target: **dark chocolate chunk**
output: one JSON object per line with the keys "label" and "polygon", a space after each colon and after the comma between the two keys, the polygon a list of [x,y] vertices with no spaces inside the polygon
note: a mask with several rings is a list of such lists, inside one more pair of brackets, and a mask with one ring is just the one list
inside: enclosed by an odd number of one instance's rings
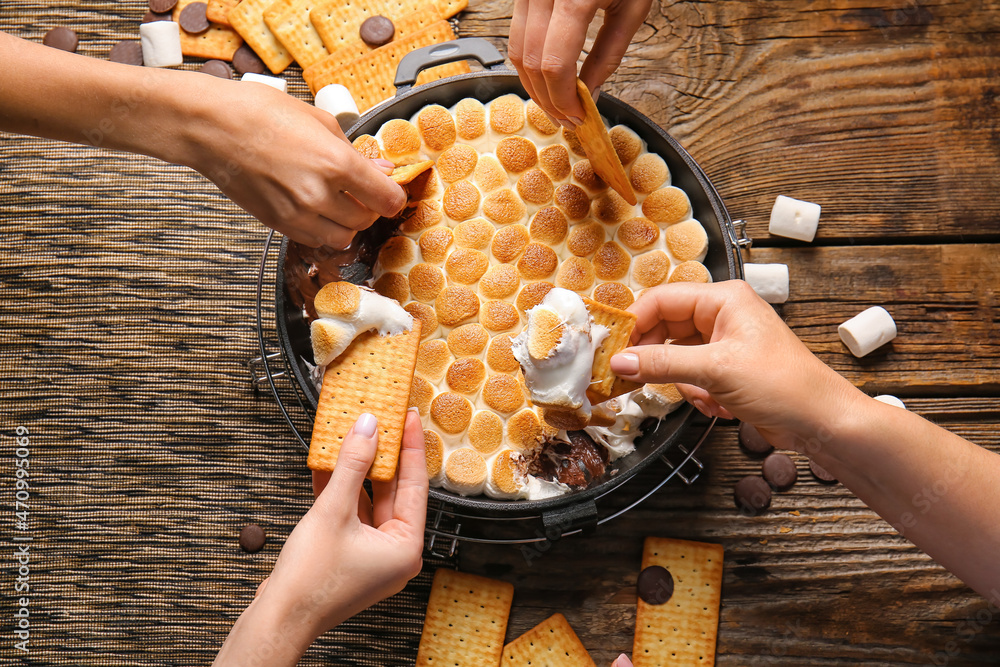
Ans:
{"label": "dark chocolate chunk", "polygon": [[177,0],[149,0],[148,4],[150,11],[160,14],[171,12],[177,3]]}
{"label": "dark chocolate chunk", "polygon": [[812,473],[819,482],[826,484],[832,484],[838,481],[836,478],[823,468],[810,459],[809,465]]}
{"label": "dark chocolate chunk", "polygon": [[172,21],[172,14],[169,12],[159,13],[151,11],[148,11],[142,19],[141,23],[147,23],[159,21]]}
{"label": "dark chocolate chunk", "polygon": [[223,61],[219,60],[209,60],[200,67],[199,71],[208,74],[225,79],[232,79],[232,71],[229,65]]}
{"label": "dark chocolate chunk", "polygon": [[765,455],[769,453],[773,450],[773,446],[765,440],[756,428],[751,424],[747,422],[741,422],[739,429],[739,442],[746,452],[755,455]]}
{"label": "dark chocolate chunk", "polygon": [[770,506],[772,492],[767,482],[761,476],[747,476],[740,480],[734,488],[734,500],[737,508],[749,516],[755,516],[761,513]]}
{"label": "dark chocolate chunk", "polygon": [[266,536],[264,531],[258,524],[248,524],[241,532],[239,538],[239,543],[242,549],[249,553],[256,553],[263,547],[266,541]]}
{"label": "dark chocolate chunk", "polygon": [[655,565],[643,569],[639,574],[637,582],[638,595],[645,603],[653,605],[661,605],[669,601],[674,591],[674,582],[671,573],[662,566]]}
{"label": "dark chocolate chunk", "polygon": [[368,17],[361,25],[359,31],[361,39],[368,45],[374,48],[385,45],[391,41],[394,36],[395,28],[391,20],[381,15]]}
{"label": "dark chocolate chunk", "polygon": [[182,29],[188,33],[197,35],[206,32],[210,26],[207,16],[207,4],[203,2],[194,2],[184,7],[179,16],[179,22]]}
{"label": "dark chocolate chunk", "polygon": [[140,42],[132,41],[120,41],[111,48],[108,59],[113,62],[139,66],[143,66],[143,59],[142,48]]}
{"label": "dark chocolate chunk", "polygon": [[241,74],[249,73],[262,74],[271,74],[266,69],[264,63],[248,45],[245,43],[238,48],[234,54],[232,62],[234,69]]}
{"label": "dark chocolate chunk", "polygon": [[776,490],[783,491],[788,489],[796,483],[797,479],[797,470],[794,461],[787,455],[783,453],[772,453],[763,461],[762,468],[762,473],[765,480]]}
{"label": "dark chocolate chunk", "polygon": [[70,52],[76,52],[78,44],[78,35],[73,31],[64,27],[55,27],[47,32],[43,38],[43,44],[47,46]]}

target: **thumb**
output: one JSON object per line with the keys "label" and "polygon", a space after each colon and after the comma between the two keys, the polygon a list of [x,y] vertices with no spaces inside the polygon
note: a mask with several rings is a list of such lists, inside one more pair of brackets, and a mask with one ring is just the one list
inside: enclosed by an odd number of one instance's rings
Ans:
{"label": "thumb", "polygon": [[387,175],[391,175],[392,171],[394,170],[395,166],[391,161],[381,158],[375,158],[370,161],[383,173]]}
{"label": "thumb", "polygon": [[611,358],[611,369],[615,374],[625,379],[643,383],[679,383],[692,384],[712,392],[713,368],[711,354],[714,344],[688,346],[669,344],[657,344],[631,347]]}
{"label": "thumb", "polygon": [[360,489],[375,457],[378,443],[377,419],[369,413],[362,413],[352,428],[343,439],[334,469],[326,486],[317,501],[317,505],[323,505],[328,510],[333,507],[348,514],[354,514]]}

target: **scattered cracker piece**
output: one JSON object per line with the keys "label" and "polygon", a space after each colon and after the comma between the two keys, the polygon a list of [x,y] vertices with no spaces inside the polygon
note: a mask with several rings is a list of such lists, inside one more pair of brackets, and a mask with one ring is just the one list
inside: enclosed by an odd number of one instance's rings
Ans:
{"label": "scattered cracker piece", "polygon": [[504,648],[503,643],[513,597],[513,586],[509,583],[441,568],[436,571],[429,600],[416,661],[417,667],[479,667],[498,665]]}
{"label": "scattered cracker piece", "polygon": [[577,79],[577,93],[585,112],[583,123],[575,129],[576,135],[583,147],[590,161],[593,171],[624,199],[633,206],[637,204],[637,199],[591,94],[588,88],[581,80]]}
{"label": "scattered cracker piece", "polygon": [[636,322],[636,316],[628,311],[620,310],[584,297],[585,303],[593,319],[594,324],[607,327],[610,333],[595,352],[592,370],[592,380],[587,391],[588,397],[593,404],[601,403],[613,397],[641,387],[643,385],[619,378],[611,371],[610,362],[611,357],[627,347]]}
{"label": "scattered cracker piece", "polygon": [[310,12],[320,0],[276,0],[263,14],[264,21],[284,47],[303,68],[310,66],[328,55],[320,36],[310,21]]}
{"label": "scattered cracker piece", "polygon": [[[340,68],[328,69],[325,59],[302,73],[313,92],[331,83],[338,83],[348,88],[354,98],[361,113],[395,94],[394,80],[396,68],[401,58],[415,49],[457,39],[448,21],[439,21],[405,38],[397,39],[382,47],[378,48]],[[470,71],[465,61],[438,66],[421,72],[417,85]]]}
{"label": "scattered cracker piece", "polygon": [[383,0],[353,0],[349,3],[339,0],[326,0],[320,2],[310,14],[310,20],[320,35],[327,49],[332,53],[340,51],[348,62],[373,50],[360,37],[360,26],[368,17],[381,15],[391,20],[395,28],[393,39],[400,39],[437,21],[449,18],[467,7],[467,0],[433,0],[429,2],[418,0],[397,0],[390,2]]}
{"label": "scattered cracker piece", "polygon": [[596,665],[563,615],[558,612],[504,647],[501,667],[578,667],[596,667]]}
{"label": "scattered cracker piece", "polygon": [[311,470],[333,471],[344,436],[362,413],[368,412],[377,418],[379,431],[377,453],[367,477],[385,482],[395,476],[420,337],[420,322],[415,319],[413,330],[396,336],[379,336],[374,330],[360,334],[343,353],[327,366],[316,415],[307,463]]}
{"label": "scattered cracker piece", "polygon": [[209,21],[226,26],[230,26],[228,15],[229,11],[239,4],[240,0],[208,0],[207,5],[206,15]]}
{"label": "scattered cracker piece", "polygon": [[408,184],[421,174],[433,166],[434,162],[430,160],[426,160],[411,164],[399,166],[394,169],[390,176],[397,184],[402,185]]}
{"label": "scattered cracker piece", "polygon": [[[181,48],[183,55],[211,60],[217,60],[232,61],[234,53],[243,43],[242,37],[233,29],[224,25],[218,25],[212,24],[206,32],[198,34],[191,34],[180,28]],[[201,0],[179,0],[175,6],[172,15],[173,21],[179,23],[180,13],[188,5]]]}
{"label": "scattered cracker piece", "polygon": [[278,74],[285,70],[293,61],[291,54],[285,48],[266,24],[263,14],[274,0],[243,0],[237,6],[230,10],[228,17],[231,25],[251,47],[273,73]]}
{"label": "scattered cracker piece", "polygon": [[713,665],[715,660],[723,567],[723,549],[721,545],[663,538],[649,537],[645,540],[642,569],[656,565],[666,568],[672,576],[675,590],[669,600],[661,605],[652,605],[638,598],[635,636],[632,657],[634,667],[657,667],[669,665]]}

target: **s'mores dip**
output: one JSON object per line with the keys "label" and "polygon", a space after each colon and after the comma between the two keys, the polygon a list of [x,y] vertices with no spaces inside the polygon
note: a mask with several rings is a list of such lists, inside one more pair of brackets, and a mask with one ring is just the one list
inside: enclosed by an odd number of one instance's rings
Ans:
{"label": "s'mores dip", "polygon": [[[673,385],[627,386],[609,374],[607,332],[644,289],[667,282],[709,282],[713,279],[704,263],[709,240],[684,191],[672,185],[668,166],[633,130],[619,124],[608,131],[638,204],[631,205],[596,174],[574,133],[556,125],[532,102],[508,94],[485,104],[468,97],[450,108],[428,104],[410,119],[390,119],[375,134],[356,137],[354,145],[365,157],[387,159],[400,166],[431,160],[434,165],[407,184],[409,204],[396,219],[375,224],[396,232],[369,249],[373,291],[397,302],[419,325],[421,338],[409,401],[423,420],[430,484],[467,497],[482,494],[497,499],[539,499],[563,494],[603,477],[607,464],[633,451],[644,420],[658,419],[678,408],[683,400]],[[324,262],[338,253],[299,247],[289,283],[309,320],[317,316],[309,296],[331,272]]]}

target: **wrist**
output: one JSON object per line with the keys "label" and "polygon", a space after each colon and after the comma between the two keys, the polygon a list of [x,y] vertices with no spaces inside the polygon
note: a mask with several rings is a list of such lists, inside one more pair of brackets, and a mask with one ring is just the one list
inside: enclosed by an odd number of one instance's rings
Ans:
{"label": "wrist", "polygon": [[[323,632],[316,623],[302,613],[301,606],[284,601],[280,596],[274,594],[272,585],[268,585],[263,592],[240,616],[230,633],[214,664],[218,666],[225,665],[265,665],[270,666],[295,665],[313,642]],[[267,595],[268,589],[272,589],[272,595]]]}

